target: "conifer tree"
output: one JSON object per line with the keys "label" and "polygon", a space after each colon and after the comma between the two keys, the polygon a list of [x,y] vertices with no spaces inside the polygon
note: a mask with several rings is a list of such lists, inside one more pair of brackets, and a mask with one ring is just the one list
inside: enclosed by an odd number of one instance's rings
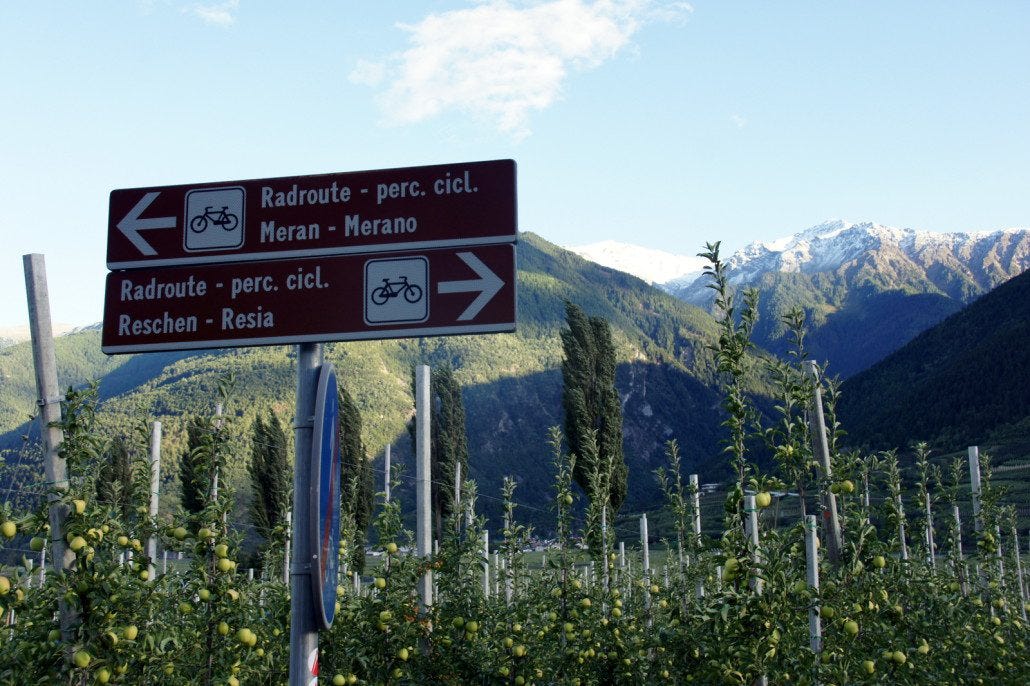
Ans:
{"label": "conifer tree", "polygon": [[605,501],[613,514],[621,507],[627,492],[627,469],[623,455],[621,405],[615,382],[616,362],[610,327],[605,318],[589,317],[576,304],[566,301],[566,328],[561,333],[564,356],[562,368],[563,384],[563,406],[565,413],[565,430],[571,453],[577,457],[573,477],[592,501]]}
{"label": "conifer tree", "polygon": [[361,436],[362,426],[360,411],[347,391],[342,386],[339,391],[341,465],[341,516],[349,519],[353,522],[354,534],[350,564],[358,573],[363,573],[365,564],[364,550],[367,530],[370,523],[373,508],[374,484],[372,465],[368,458]]}
{"label": "conifer tree", "polygon": [[253,492],[251,511],[252,521],[264,537],[272,544],[276,529],[284,525],[285,515],[291,503],[292,473],[288,453],[288,437],[279,419],[270,409],[265,422],[259,414],[255,419],[252,428],[251,461],[249,467]]}
{"label": "conifer tree", "polygon": [[98,501],[116,509],[122,521],[132,520],[134,513],[133,499],[136,494],[136,480],[128,443],[124,437],[116,436],[112,441],[97,472],[96,481],[96,492]]}
{"label": "conifer tree", "polygon": [[463,477],[468,475],[468,455],[466,419],[461,388],[450,365],[433,370],[431,380],[433,404],[431,431],[432,449],[432,500],[437,536],[442,540],[443,519],[452,513],[454,501],[454,480],[456,466],[460,464]]}

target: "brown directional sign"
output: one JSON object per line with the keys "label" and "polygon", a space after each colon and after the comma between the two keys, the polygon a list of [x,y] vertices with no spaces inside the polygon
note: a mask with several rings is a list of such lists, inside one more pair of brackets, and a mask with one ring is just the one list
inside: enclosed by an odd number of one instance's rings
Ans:
{"label": "brown directional sign", "polygon": [[107,266],[111,269],[217,263],[400,251],[516,242],[516,171],[513,159],[357,172],[115,190],[110,195]]}
{"label": "brown directional sign", "polygon": [[106,354],[188,349],[515,331],[515,244],[505,244],[260,261],[162,267],[114,272],[108,274],[101,348]]}

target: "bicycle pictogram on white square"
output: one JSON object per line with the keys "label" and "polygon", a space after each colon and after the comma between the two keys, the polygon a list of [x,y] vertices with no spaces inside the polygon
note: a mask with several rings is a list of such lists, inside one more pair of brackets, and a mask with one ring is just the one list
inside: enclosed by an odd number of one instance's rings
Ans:
{"label": "bicycle pictogram on white square", "polygon": [[428,259],[420,256],[411,258],[390,258],[369,260],[365,264],[364,297],[364,319],[368,325],[377,325],[408,322],[413,323],[426,321],[429,313],[428,294]]}
{"label": "bicycle pictogram on white square", "polygon": [[245,212],[246,193],[244,187],[232,186],[228,187],[190,190],[186,195],[184,225],[184,248],[188,251],[202,251],[232,249],[242,247],[244,240]]}

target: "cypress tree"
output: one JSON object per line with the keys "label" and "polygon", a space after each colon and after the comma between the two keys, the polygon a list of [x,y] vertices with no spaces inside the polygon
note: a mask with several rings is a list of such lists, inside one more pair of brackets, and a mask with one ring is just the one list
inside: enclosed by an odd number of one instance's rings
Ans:
{"label": "cypress tree", "polygon": [[566,327],[561,333],[564,356],[562,367],[563,387],[563,408],[565,412],[565,433],[576,460],[573,477],[591,500],[604,499],[614,513],[621,507],[627,492],[627,469],[623,455],[621,403],[615,383],[616,362],[610,327],[605,318],[589,317],[576,305],[566,300]]}
{"label": "cypress tree", "polygon": [[431,378],[433,405],[431,429],[432,451],[432,500],[437,536],[442,540],[443,518],[452,514],[455,494],[454,481],[456,465],[461,465],[463,479],[468,475],[468,453],[466,419],[461,388],[450,365],[433,370]]}
{"label": "cypress tree", "polygon": [[374,487],[373,471],[361,437],[362,421],[359,409],[347,391],[342,386],[339,391],[340,422],[341,472],[340,492],[341,496],[341,515],[350,518],[354,525],[354,538],[350,563],[357,572],[363,573],[365,564],[364,547],[373,509]]}
{"label": "cypress tree", "polygon": [[269,409],[267,421],[262,421],[260,414],[255,418],[252,428],[251,462],[249,467],[253,494],[251,517],[256,527],[271,545],[275,529],[283,526],[286,513],[291,499],[292,473],[288,455],[288,438],[280,421],[273,411]]}
{"label": "cypress tree", "polygon": [[97,472],[96,485],[96,494],[99,501],[115,509],[123,521],[128,521],[134,517],[133,501],[135,486],[135,476],[128,446],[126,440],[120,436],[116,436],[112,441]]}

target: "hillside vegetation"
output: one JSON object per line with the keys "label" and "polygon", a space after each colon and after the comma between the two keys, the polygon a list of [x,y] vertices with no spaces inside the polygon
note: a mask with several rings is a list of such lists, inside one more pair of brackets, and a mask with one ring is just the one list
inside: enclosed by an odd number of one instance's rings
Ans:
{"label": "hillside vegetation", "polygon": [[[547,427],[561,425],[561,341],[565,298],[610,322],[619,361],[617,381],[623,403],[626,453],[631,474],[638,477],[627,506],[644,508],[657,495],[651,472],[661,462],[663,442],[676,437],[684,449],[685,463],[695,468],[719,456],[718,426],[721,421],[713,359],[706,346],[715,342],[716,326],[712,316],[628,275],[590,263],[531,234],[522,234],[518,252],[518,333],[510,334],[327,344],[326,355],[362,412],[365,445],[377,461],[388,443],[394,445],[393,460],[410,463],[411,447],[405,426],[414,409],[409,386],[414,364],[451,365],[464,390],[468,418],[471,474],[485,493],[498,493],[503,475],[516,474],[531,507],[544,506],[553,472],[546,456]],[[165,422],[165,473],[174,479],[183,442],[183,417],[190,413],[212,413],[219,379],[233,377],[233,392],[225,409],[226,418],[240,426],[239,465],[230,467],[229,481],[245,487],[246,430],[257,414],[272,407],[286,423],[292,421],[295,388],[293,350],[285,347],[252,348],[194,353],[159,353],[106,358],[99,352],[99,332],[85,331],[59,339],[60,381],[65,386],[98,377],[103,420],[116,433],[129,419],[147,413]],[[3,351],[6,372],[19,381],[2,395],[7,412],[3,417],[4,447],[17,449],[33,399],[31,361],[26,364],[27,344]],[[499,509],[487,501],[486,514],[495,515]],[[248,488],[237,488],[245,500]]]}

